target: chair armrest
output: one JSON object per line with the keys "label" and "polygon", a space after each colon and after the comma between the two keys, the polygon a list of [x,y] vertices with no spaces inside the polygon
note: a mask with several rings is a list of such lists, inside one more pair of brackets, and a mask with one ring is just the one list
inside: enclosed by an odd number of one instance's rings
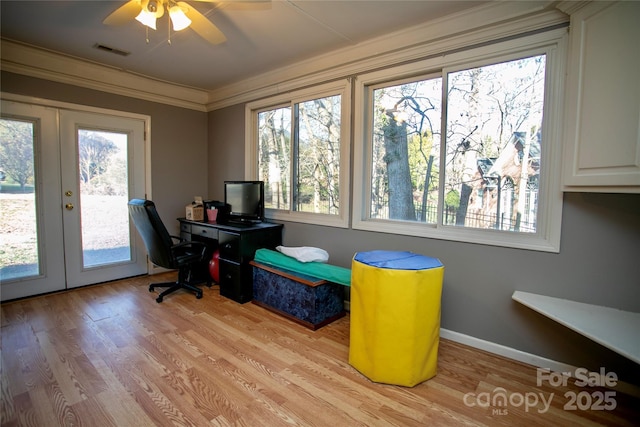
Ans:
{"label": "chair armrest", "polygon": [[171,247],[172,252],[178,251],[190,248],[200,251],[200,257],[203,261],[206,253],[207,245],[201,242],[193,241],[181,241],[181,242]]}
{"label": "chair armrest", "polygon": [[202,242],[194,241],[187,241],[185,240],[172,246],[172,249],[177,248],[185,247],[187,246],[198,247],[198,246],[202,247],[206,250],[207,245]]}

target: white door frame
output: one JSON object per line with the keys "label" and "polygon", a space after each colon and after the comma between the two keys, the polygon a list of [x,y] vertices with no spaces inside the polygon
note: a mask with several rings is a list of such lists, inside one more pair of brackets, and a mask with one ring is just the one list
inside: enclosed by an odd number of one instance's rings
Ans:
{"label": "white door frame", "polygon": [[[45,206],[55,206],[60,203],[61,198],[60,181],[60,152],[57,128],[57,110],[39,105],[31,105],[6,101],[3,97],[2,102],[2,112],[11,118],[35,119],[36,124],[34,130],[34,152],[36,220],[39,225],[37,232],[39,271],[39,275],[12,280],[3,280],[1,284],[0,297],[3,301],[17,298],[65,289],[64,253],[61,249],[63,240],[62,219],[62,210],[56,209],[45,213]],[[50,179],[44,179],[45,175]]]}
{"label": "white door frame", "polygon": [[[144,157],[144,171],[133,171],[144,181],[144,185],[128,189],[130,198],[151,198],[150,116],[139,114],[86,106],[5,93],[0,93],[0,97],[3,102],[9,102],[14,106],[18,106],[22,109],[20,115],[26,117],[33,116],[34,112],[45,112],[46,122],[41,118],[41,123],[54,131],[46,130],[38,156],[41,160],[38,166],[46,169],[47,175],[53,177],[42,183],[42,177],[37,177],[41,190],[38,196],[41,206],[60,206],[53,212],[47,212],[46,217],[37,217],[41,224],[53,224],[57,220],[57,226],[52,225],[44,226],[39,238],[43,239],[43,253],[40,260],[43,265],[43,273],[34,280],[25,279],[17,286],[11,282],[3,283],[0,297],[3,301],[63,289],[69,279],[65,274],[65,266],[63,248],[63,234],[62,181],[60,152],[61,148],[59,118],[59,110],[77,112],[81,117],[91,113],[141,121],[144,123],[144,146],[135,155]],[[134,257],[144,256],[142,253],[146,254],[143,243],[137,232],[132,228],[132,252]],[[107,276],[101,277],[99,272],[98,275],[83,283],[75,281],[68,288],[112,279]],[[146,271],[150,270],[145,256]],[[40,208],[37,215],[45,215]]]}

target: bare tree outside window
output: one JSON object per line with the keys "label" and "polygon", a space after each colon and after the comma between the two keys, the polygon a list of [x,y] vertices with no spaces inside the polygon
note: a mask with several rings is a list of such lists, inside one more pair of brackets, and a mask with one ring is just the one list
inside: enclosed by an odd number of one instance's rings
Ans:
{"label": "bare tree outside window", "polygon": [[21,192],[25,192],[27,184],[33,184],[35,172],[34,165],[34,123],[17,120],[2,119],[0,122],[0,136],[1,140],[0,149],[0,169],[5,173],[5,178],[9,178],[20,185]]}
{"label": "bare tree outside window", "polygon": [[294,193],[296,203],[296,210],[318,213],[335,214],[339,213],[339,179],[340,137],[341,97],[337,96],[317,99],[301,103],[296,105],[298,128],[297,139],[296,174],[297,181]]}
{"label": "bare tree outside window", "polygon": [[258,137],[259,157],[258,161],[259,179],[264,181],[265,191],[265,208],[289,210],[290,205],[289,186],[291,171],[291,107],[284,107],[258,113]]}
{"label": "bare tree outside window", "polygon": [[340,158],[341,128],[341,95],[335,95],[292,104],[294,107],[284,107],[267,110],[258,113],[258,139],[259,145],[258,167],[259,179],[265,181],[265,208],[335,215],[339,214]]}
{"label": "bare tree outside window", "polygon": [[[546,55],[540,55],[485,66],[446,73],[446,98],[442,100],[442,78],[436,78],[378,85],[371,90],[372,97],[371,192],[370,218],[436,224],[441,212],[443,225],[534,233],[537,225],[538,186],[541,163],[541,133],[544,98]],[[445,147],[441,147],[442,111],[446,111]],[[444,155],[444,170],[440,170],[440,154]],[[439,194],[445,197],[439,201]]]}
{"label": "bare tree outside window", "polygon": [[111,140],[107,136],[114,138],[117,134],[99,131],[87,130],[79,130],[78,135],[78,154],[79,176],[83,191],[89,194],[120,195],[125,195],[127,178],[126,163],[126,151],[119,147]]}
{"label": "bare tree outside window", "polygon": [[416,221],[435,223],[437,218],[438,187],[439,183],[438,172],[440,146],[441,104],[441,79],[437,78],[378,88],[373,91],[373,142],[372,147],[371,218]]}
{"label": "bare tree outside window", "polygon": [[87,129],[77,129],[78,168],[80,187],[80,208],[83,255],[83,265],[87,267],[130,260],[129,231],[129,215],[125,205],[128,199],[128,175],[127,158],[129,138],[126,133]]}
{"label": "bare tree outside window", "polygon": [[37,127],[35,122],[3,118],[0,121],[0,170],[3,175],[0,185],[0,240],[3,244],[0,248],[0,280],[12,279],[39,275],[41,265],[38,244],[39,237],[36,223],[38,204],[36,181],[35,159]]}

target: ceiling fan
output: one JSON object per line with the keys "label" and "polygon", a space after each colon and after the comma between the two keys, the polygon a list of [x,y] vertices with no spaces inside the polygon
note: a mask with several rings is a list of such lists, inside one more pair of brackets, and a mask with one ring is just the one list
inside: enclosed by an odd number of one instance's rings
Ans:
{"label": "ceiling fan", "polygon": [[[104,19],[103,23],[107,25],[123,25],[134,19],[140,22],[148,28],[156,30],[156,20],[161,17],[167,12],[174,31],[178,31],[190,27],[200,36],[213,45],[222,44],[227,38],[216,26],[197,10],[184,1],[164,0],[130,0],[117,9]],[[235,0],[229,1],[207,0],[194,0],[203,2],[214,3],[219,6],[240,8],[245,7],[255,7],[250,4],[270,7],[270,0]]]}

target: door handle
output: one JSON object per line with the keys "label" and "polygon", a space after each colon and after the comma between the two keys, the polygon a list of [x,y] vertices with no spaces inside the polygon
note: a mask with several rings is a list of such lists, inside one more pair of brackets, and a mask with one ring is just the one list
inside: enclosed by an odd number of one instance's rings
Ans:
{"label": "door handle", "polygon": [[75,206],[71,203],[67,203],[65,206],[66,209],[68,210],[72,210],[74,207]]}

